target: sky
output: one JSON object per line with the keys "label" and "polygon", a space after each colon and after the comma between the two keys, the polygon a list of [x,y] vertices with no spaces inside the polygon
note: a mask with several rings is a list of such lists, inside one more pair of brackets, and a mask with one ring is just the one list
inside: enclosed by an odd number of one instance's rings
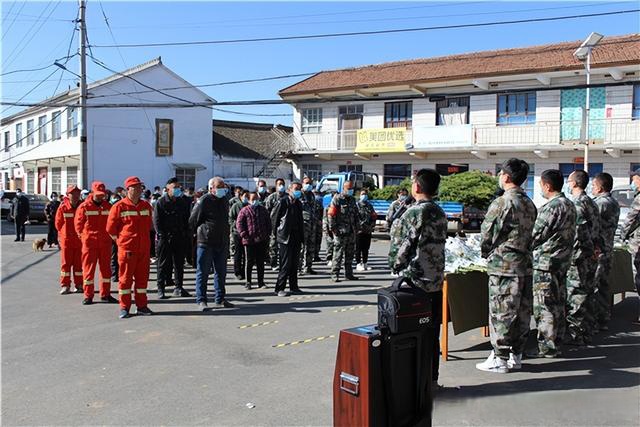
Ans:
{"label": "sky", "polygon": [[[207,84],[313,72],[393,61],[584,39],[592,30],[608,36],[640,32],[640,17],[638,13],[550,22],[526,23],[499,26],[332,38],[244,43],[132,48],[107,48],[100,45],[208,40],[222,40],[425,27],[584,14],[640,8],[640,1],[503,2],[485,1],[386,2],[382,1],[338,2],[282,2],[146,1],[138,2],[88,0],[87,5],[88,38],[93,56],[115,70],[123,70],[160,56],[164,64],[192,84]],[[77,34],[70,45],[78,2],[64,0],[12,2],[2,0],[1,4],[2,30],[1,73],[50,66],[57,59],[77,52],[78,44]],[[43,70],[17,73],[1,76],[2,101],[38,102],[75,85],[78,77],[53,65]],[[210,87],[201,89],[219,102],[278,98],[277,92],[305,77]],[[240,114],[213,111],[213,118],[231,120],[291,124],[291,107],[286,105],[274,106],[236,106],[220,107]],[[87,72],[89,83],[112,74],[89,60]],[[66,63],[67,70],[78,72],[79,65],[77,55]],[[21,108],[1,106],[2,117],[17,112]]]}

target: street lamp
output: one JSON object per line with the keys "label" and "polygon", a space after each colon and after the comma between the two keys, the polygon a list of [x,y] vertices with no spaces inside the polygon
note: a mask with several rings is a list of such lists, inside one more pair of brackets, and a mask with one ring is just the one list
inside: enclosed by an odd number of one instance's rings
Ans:
{"label": "street lamp", "polygon": [[598,33],[592,32],[574,53],[574,56],[585,64],[587,89],[586,87],[586,101],[585,109],[583,110],[582,123],[581,142],[584,143],[584,171],[588,173],[589,151],[589,123],[590,101],[590,79],[591,57],[592,49],[601,41],[604,36]]}

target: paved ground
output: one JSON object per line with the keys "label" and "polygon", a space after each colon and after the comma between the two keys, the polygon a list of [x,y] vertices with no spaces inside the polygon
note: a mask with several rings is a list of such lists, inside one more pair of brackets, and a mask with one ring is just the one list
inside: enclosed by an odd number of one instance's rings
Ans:
{"label": "paved ground", "polygon": [[[319,337],[337,336],[339,329],[376,322],[375,289],[390,282],[385,266],[388,241],[374,241],[372,265],[377,268],[358,282],[331,283],[325,266],[321,275],[302,279],[301,285],[308,295],[302,299],[277,298],[267,291],[247,291],[233,279],[228,286],[229,297],[238,308],[204,313],[197,312],[192,299],[174,298],[160,302],[150,293],[150,306],[158,315],[118,320],[116,305],[98,304],[86,307],[81,305],[81,295],[58,296],[58,251],[31,252],[30,240],[46,231],[43,226],[29,226],[27,243],[15,243],[3,220],[2,255],[2,423],[6,425],[268,425],[332,425],[332,383],[337,337],[278,348],[277,344]],[[616,305],[610,333],[598,337],[593,347],[565,352],[565,358],[527,362],[521,371],[502,376],[477,371],[473,365],[487,356],[490,347],[477,329],[451,338],[452,359],[441,366],[441,381],[447,388],[436,397],[434,425],[636,426],[640,424],[640,326],[630,322],[638,308],[638,298],[632,295]],[[194,275],[189,272],[185,286],[193,291]],[[239,326],[276,321],[267,325],[245,328]],[[274,283],[273,273],[268,274],[268,283]]]}

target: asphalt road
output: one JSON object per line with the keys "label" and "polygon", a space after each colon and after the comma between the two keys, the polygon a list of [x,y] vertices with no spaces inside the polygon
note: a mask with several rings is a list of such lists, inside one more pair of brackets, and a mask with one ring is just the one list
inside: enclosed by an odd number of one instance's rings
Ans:
{"label": "asphalt road", "polygon": [[[322,275],[301,278],[304,298],[279,298],[264,290],[246,291],[236,279],[228,281],[228,297],[238,308],[199,313],[192,298],[180,298],[158,301],[153,293],[149,294],[154,316],[118,320],[118,306],[103,304],[81,306],[82,295],[58,295],[59,254],[55,249],[33,254],[30,242],[46,230],[43,226],[31,226],[26,243],[14,243],[11,233],[2,232],[2,425],[266,425],[332,425],[332,380],[339,329],[376,322],[376,288],[390,284],[386,263],[388,241],[373,242],[372,271],[361,275],[364,280],[332,284],[326,266],[319,266]],[[597,338],[593,347],[568,351],[559,359],[526,361],[521,371],[503,375],[478,372],[473,365],[487,356],[490,346],[478,329],[450,338],[451,360],[441,365],[441,381],[446,387],[435,399],[434,425],[467,426],[533,425],[548,426],[640,426],[640,326],[631,322],[638,309],[638,297],[627,294],[627,298],[616,305],[610,332]],[[185,287],[193,292],[195,274],[189,270]],[[276,345],[321,337],[325,339],[280,347]],[[268,272],[267,283],[274,284],[274,273]]]}

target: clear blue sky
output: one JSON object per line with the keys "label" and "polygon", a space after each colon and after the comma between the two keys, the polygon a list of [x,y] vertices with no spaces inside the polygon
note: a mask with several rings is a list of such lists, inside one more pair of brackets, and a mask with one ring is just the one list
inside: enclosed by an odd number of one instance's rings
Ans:
{"label": "clear blue sky", "polygon": [[[134,43],[209,40],[377,30],[483,22],[590,13],[639,8],[639,1],[510,2],[456,1],[410,2],[149,2],[122,2],[89,0],[87,6],[88,35],[91,45],[114,44],[103,17],[101,3],[118,44]],[[121,70],[160,56],[166,65],[194,85],[308,72],[415,58],[583,39],[593,30],[608,36],[640,32],[638,13],[546,23],[530,23],[505,26],[321,39],[236,44],[146,48],[93,48],[93,54],[112,68]],[[45,66],[66,55],[77,10],[77,1],[53,1],[47,2],[2,2],[2,72]],[[265,99],[275,99],[279,90],[300,79],[289,79],[202,89],[218,101]],[[41,71],[12,74],[2,78],[2,100],[17,101],[56,68]],[[63,72],[58,92],[75,83],[73,75],[58,69],[57,73],[22,100],[36,102],[52,95]],[[252,114],[291,114],[291,108],[287,106],[223,107]],[[256,117],[214,112],[212,117],[222,119],[290,123],[291,117]],[[92,82],[110,73],[88,61],[88,74]],[[77,56],[66,65],[71,71],[78,72]],[[18,108],[6,110],[3,116],[16,112]],[[73,41],[72,52],[77,49],[77,38]]]}

